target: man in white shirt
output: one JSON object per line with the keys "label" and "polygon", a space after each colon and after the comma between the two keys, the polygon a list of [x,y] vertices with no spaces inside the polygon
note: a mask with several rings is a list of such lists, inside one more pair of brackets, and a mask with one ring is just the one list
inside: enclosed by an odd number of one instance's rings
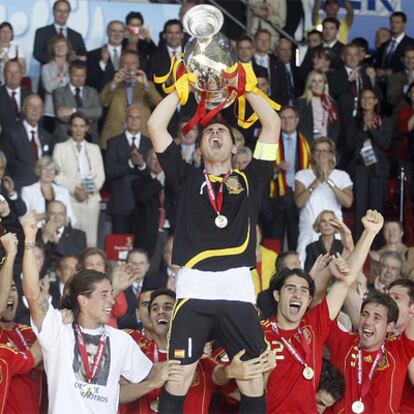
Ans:
{"label": "man in white shirt", "polygon": [[[111,281],[106,274],[92,270],[83,271],[72,277],[65,304],[73,311],[74,320],[73,324],[65,324],[60,312],[52,308],[41,291],[33,252],[37,229],[36,214],[29,214],[22,219],[25,236],[25,251],[23,261],[23,282],[24,292],[28,300],[32,321],[32,325],[41,345],[49,387],[49,413],[58,413],[88,412],[113,413],[118,409],[121,376],[130,382],[144,394],[158,387],[160,373],[145,356],[131,338],[126,333],[105,325],[114,303]],[[174,366],[170,361],[166,366]]]}

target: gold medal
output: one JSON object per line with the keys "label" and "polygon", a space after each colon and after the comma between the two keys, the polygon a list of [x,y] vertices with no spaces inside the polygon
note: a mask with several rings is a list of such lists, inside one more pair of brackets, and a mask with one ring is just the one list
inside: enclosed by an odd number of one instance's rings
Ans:
{"label": "gold medal", "polygon": [[84,391],[87,396],[92,395],[95,393],[95,386],[93,384],[89,383],[84,386]]}
{"label": "gold medal", "polygon": [[311,367],[307,366],[305,366],[302,373],[303,377],[307,380],[310,380],[314,378],[314,371]]}
{"label": "gold medal", "polygon": [[154,412],[158,413],[159,399],[160,398],[157,398],[155,399],[150,402],[150,409]]}
{"label": "gold medal", "polygon": [[365,408],[364,403],[360,400],[353,402],[351,408],[352,408],[352,412],[356,414],[360,414],[364,412]]}
{"label": "gold medal", "polygon": [[217,215],[217,217],[215,219],[215,225],[219,228],[224,228],[226,227],[228,223],[228,218],[223,215]]}

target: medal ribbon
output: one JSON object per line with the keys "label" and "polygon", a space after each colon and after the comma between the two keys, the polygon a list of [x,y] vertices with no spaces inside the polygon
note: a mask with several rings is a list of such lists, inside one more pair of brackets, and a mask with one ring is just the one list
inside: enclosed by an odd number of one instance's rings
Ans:
{"label": "medal ribbon", "polygon": [[359,398],[360,402],[368,393],[373,375],[376,368],[380,359],[383,355],[385,351],[384,350],[384,345],[383,343],[380,349],[379,349],[372,365],[370,371],[368,375],[368,381],[363,384],[363,372],[362,355],[362,351],[360,345],[358,347],[358,380]]}
{"label": "medal ribbon", "polygon": [[[282,336],[281,335],[278,328],[277,323],[273,322],[271,324],[273,330],[279,337],[291,355],[300,363],[305,367],[308,367],[308,365],[303,359],[299,353],[296,350],[291,343]],[[308,344],[306,342],[306,346],[303,344],[307,341],[300,341],[304,349],[306,356],[306,361],[308,358],[309,353],[310,355],[310,348]],[[299,328],[299,326],[297,332],[300,338],[303,336]]]}
{"label": "medal ribbon", "polygon": [[94,377],[95,378],[101,361],[103,356],[106,344],[106,333],[105,328],[100,338],[97,352],[95,355],[93,362],[92,372],[91,372],[87,354],[86,346],[84,340],[83,335],[80,329],[78,324],[74,324],[74,329],[76,333],[77,338],[82,362],[84,368],[88,383],[90,383]]}
{"label": "medal ribbon", "polygon": [[205,168],[203,171],[207,188],[207,192],[210,203],[217,215],[218,216],[220,215],[223,203],[223,185],[225,180],[231,175],[232,171],[231,169],[227,174],[226,172],[226,174],[220,183],[219,189],[216,197],[211,181],[207,172]]}
{"label": "medal ribbon", "polygon": [[[30,348],[27,343],[27,342],[21,332],[16,325],[13,328],[13,330],[19,338],[20,341],[23,346],[23,347],[25,351],[29,351],[30,349]],[[9,337],[7,338],[12,342],[13,342]]]}

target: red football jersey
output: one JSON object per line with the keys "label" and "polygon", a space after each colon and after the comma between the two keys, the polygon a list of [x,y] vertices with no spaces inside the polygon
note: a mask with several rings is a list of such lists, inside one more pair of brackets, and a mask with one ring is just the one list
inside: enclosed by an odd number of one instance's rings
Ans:
{"label": "red football jersey", "polygon": [[[209,358],[202,358],[199,363],[191,385],[187,394],[184,405],[184,413],[195,413],[199,414],[208,413],[208,409],[215,386],[212,380],[212,372],[217,363],[213,360]],[[161,388],[150,392],[136,401],[126,404],[121,404],[120,409],[120,414],[151,414],[156,412],[150,407],[158,408],[158,403],[161,391]],[[163,362],[167,360],[168,355],[166,351],[160,351],[156,345],[155,341],[144,340],[139,331],[128,331],[127,331],[139,345],[144,354],[153,362]]]}
{"label": "red football jersey", "polygon": [[[6,413],[36,413],[40,412],[40,408],[42,391],[42,381],[43,371],[35,368],[24,374],[15,376],[12,380],[6,405]],[[26,352],[25,346],[20,337],[14,330],[7,331],[0,328],[0,343],[6,344],[11,341],[20,352]],[[29,326],[21,324],[14,325],[21,333],[29,348],[36,340],[36,336]]]}
{"label": "red football jersey", "polygon": [[[390,337],[385,343],[385,353],[380,359],[374,372],[368,393],[363,400],[366,413],[398,413],[409,362],[414,355],[414,341],[409,340],[404,332],[400,338]],[[339,369],[345,380],[345,398],[334,405],[334,413],[352,412],[351,407],[353,402],[359,399],[358,372],[358,346],[360,339],[358,333],[350,333],[340,328],[338,324],[334,324],[326,343],[331,353],[331,362]],[[370,352],[362,350],[363,372],[363,384],[367,381],[372,364],[378,351]]]}
{"label": "red football jersey", "polygon": [[400,414],[414,414],[414,387],[410,381],[407,374],[404,386],[403,393],[399,410]]}
{"label": "red football jersey", "polygon": [[[30,352],[19,352],[5,345],[0,344],[0,414],[9,413],[9,411],[6,407],[9,394],[11,390],[13,377],[25,374],[32,370],[34,363],[33,357]],[[24,399],[24,395],[20,397]]]}
{"label": "red football jersey", "polygon": [[[314,370],[314,377],[310,380],[305,379],[303,375],[303,365],[291,354],[272,327],[272,322],[276,323],[275,319],[263,321],[262,326],[266,338],[272,349],[277,351],[277,365],[270,374],[267,385],[267,413],[304,413],[308,414],[317,412],[316,396],[322,365],[322,356],[323,346],[332,325],[326,299],[306,313],[299,324],[300,335],[298,329],[288,330],[279,329],[280,334],[291,343],[294,348],[303,359],[308,361],[308,365]],[[301,341],[306,341],[309,354],[308,359]]]}

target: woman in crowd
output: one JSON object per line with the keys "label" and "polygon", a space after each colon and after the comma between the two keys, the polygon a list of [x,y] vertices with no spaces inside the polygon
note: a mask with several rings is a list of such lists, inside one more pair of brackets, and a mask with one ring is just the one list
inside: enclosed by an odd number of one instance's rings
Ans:
{"label": "woman in crowd", "polygon": [[10,59],[17,59],[22,69],[22,73],[26,73],[26,60],[22,50],[21,46],[13,42],[14,35],[14,31],[12,25],[6,21],[0,24],[0,84],[4,84],[4,64]]}
{"label": "woman in crowd", "polygon": [[319,138],[328,136],[335,142],[337,142],[340,130],[340,122],[336,104],[329,94],[328,80],[325,74],[319,71],[312,70],[309,74],[307,78],[304,92],[301,98],[297,100],[296,105],[299,115],[299,122],[298,129],[301,130],[309,142]]}
{"label": "woman in crowd", "polygon": [[402,260],[401,276],[414,280],[414,247],[408,247],[403,241],[404,232],[401,222],[397,221],[388,221],[384,224],[383,233],[385,244],[378,250],[370,252],[371,262],[371,275],[376,277],[380,258],[383,253],[391,251],[396,252],[399,254]]}
{"label": "woman in crowd", "polygon": [[55,114],[52,94],[55,89],[66,86],[69,82],[69,60],[71,53],[71,47],[67,38],[58,34],[50,41],[49,48],[49,54],[51,58],[50,62],[41,67],[41,78],[42,84],[45,90],[44,103],[44,127],[48,132],[53,133],[55,126]]}
{"label": "woman in crowd", "polygon": [[43,223],[46,218],[47,205],[50,201],[57,200],[65,204],[68,216],[73,227],[76,225],[76,219],[73,211],[69,192],[67,188],[58,185],[53,182],[57,174],[61,171],[51,156],[45,156],[36,162],[35,167],[35,172],[39,179],[36,183],[22,188],[22,198],[26,205],[28,211],[35,211],[38,216],[39,226]]}
{"label": "woman in crowd", "polygon": [[305,270],[309,272],[319,255],[329,253],[329,255],[336,255],[336,253],[342,254],[343,250],[343,243],[334,237],[338,230],[338,224],[339,222],[334,212],[329,210],[323,210],[317,217],[314,223],[313,228],[316,233],[321,234],[318,240],[307,245],[306,250]]}
{"label": "woman in crowd", "polygon": [[353,123],[349,129],[347,137],[347,144],[349,148],[353,153],[349,169],[351,172],[355,186],[355,239],[359,238],[363,229],[361,219],[368,209],[375,209],[380,212],[383,212],[388,180],[390,172],[390,166],[386,155],[386,151],[389,147],[391,142],[391,124],[388,118],[380,115],[379,100],[374,91],[370,89],[364,89],[361,94],[358,113]]}
{"label": "woman in crowd", "polygon": [[311,168],[298,171],[295,177],[295,192],[294,196],[296,204],[300,209],[299,226],[299,234],[297,250],[303,264],[305,260],[305,249],[308,244],[318,239],[318,235],[312,228],[318,214],[324,210],[329,210],[333,211],[338,219],[342,221],[342,207],[348,208],[352,205],[353,199],[352,182],[348,174],[344,171],[335,169],[336,161],[336,151],[334,142],[328,138],[320,138],[312,143],[311,148]]}
{"label": "woman in crowd", "polygon": [[414,160],[414,82],[409,85],[406,95],[408,105],[401,107],[398,112],[398,127],[402,137],[402,143],[408,150],[411,160]]}
{"label": "woman in crowd", "polygon": [[70,117],[69,122],[70,138],[65,142],[57,144],[54,149],[53,157],[60,169],[60,173],[56,177],[56,183],[63,186],[69,190],[71,196],[71,200],[77,224],[75,227],[85,231],[87,238],[88,246],[96,246],[97,240],[99,210],[101,197],[99,192],[105,180],[104,166],[100,149],[98,145],[90,143],[85,140],[89,129],[90,123],[87,117],[83,113],[76,112]]}
{"label": "woman in crowd", "polygon": [[[79,261],[79,270],[95,270],[110,275],[111,273],[111,266],[104,251],[98,248],[91,247],[86,249],[81,255]],[[124,293],[120,290],[115,290],[114,288],[113,295],[115,302],[111,310],[111,314],[107,322],[109,326],[118,327],[117,318],[124,316],[126,313],[128,308],[128,304]],[[114,273],[120,270],[120,265],[112,272]],[[116,282],[115,286],[117,286]]]}

